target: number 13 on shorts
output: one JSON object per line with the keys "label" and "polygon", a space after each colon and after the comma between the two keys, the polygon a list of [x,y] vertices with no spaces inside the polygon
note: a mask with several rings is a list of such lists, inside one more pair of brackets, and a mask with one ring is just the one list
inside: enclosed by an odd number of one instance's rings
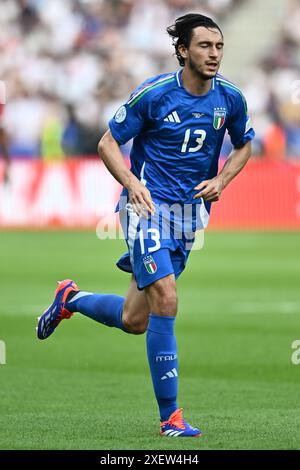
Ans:
{"label": "number 13 on shorts", "polygon": [[[145,254],[145,238],[151,240],[154,244],[151,246],[147,247],[147,253],[151,253],[160,249],[161,245],[160,238],[160,234],[158,229],[156,228],[150,228],[144,231],[140,228],[139,234],[139,238],[141,250],[141,254]],[[145,236],[144,234],[145,231]]]}

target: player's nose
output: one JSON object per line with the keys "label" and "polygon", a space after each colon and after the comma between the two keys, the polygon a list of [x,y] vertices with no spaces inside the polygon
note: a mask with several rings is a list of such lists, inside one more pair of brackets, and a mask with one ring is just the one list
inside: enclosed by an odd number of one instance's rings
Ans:
{"label": "player's nose", "polygon": [[217,47],[213,46],[211,48],[210,46],[209,53],[209,57],[212,58],[216,59],[217,58],[219,54],[219,49],[218,51]]}

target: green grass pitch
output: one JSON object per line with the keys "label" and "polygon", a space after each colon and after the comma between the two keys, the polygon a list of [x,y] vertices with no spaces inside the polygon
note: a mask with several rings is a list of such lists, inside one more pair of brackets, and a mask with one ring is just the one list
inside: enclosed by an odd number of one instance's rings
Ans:
{"label": "green grass pitch", "polygon": [[184,409],[186,419],[205,433],[200,439],[182,439],[160,438],[158,414],[148,370],[144,336],[127,335],[113,328],[107,328],[79,314],[61,324],[52,337],[45,341],[35,339],[36,318],[52,301],[56,280],[71,276],[84,291],[126,293],[129,276],[119,271],[113,263],[124,250],[124,241],[99,241],[93,232],[42,232],[1,232],[0,239],[0,338],[6,345],[6,364],[0,366],[0,449],[159,449],[300,449],[300,402],[299,397],[300,367],[291,363],[292,342],[300,337],[300,238],[299,233],[206,233],[204,250],[192,252],[186,271],[178,281],[179,309],[176,328],[180,365],[179,403]]}

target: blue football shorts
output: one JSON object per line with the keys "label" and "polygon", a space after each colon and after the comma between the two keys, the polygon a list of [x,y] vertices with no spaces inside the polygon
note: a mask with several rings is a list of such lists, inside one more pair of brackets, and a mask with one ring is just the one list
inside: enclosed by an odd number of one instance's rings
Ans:
{"label": "blue football shorts", "polygon": [[128,250],[116,263],[119,268],[126,272],[133,273],[138,289],[142,289],[156,281],[170,274],[174,274],[177,279],[185,268],[195,237],[195,233],[193,231],[186,233],[177,227],[175,222],[167,220],[162,213],[148,219],[144,217],[140,217],[134,212],[129,203],[126,208],[121,209],[119,213],[122,227]]}

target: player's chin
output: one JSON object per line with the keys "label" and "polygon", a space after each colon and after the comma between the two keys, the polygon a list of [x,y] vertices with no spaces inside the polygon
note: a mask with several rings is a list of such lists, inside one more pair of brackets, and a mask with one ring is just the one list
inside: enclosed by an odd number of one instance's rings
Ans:
{"label": "player's chin", "polygon": [[215,77],[217,73],[217,71],[215,70],[213,71],[204,71],[202,75],[203,75],[204,80],[209,80]]}

